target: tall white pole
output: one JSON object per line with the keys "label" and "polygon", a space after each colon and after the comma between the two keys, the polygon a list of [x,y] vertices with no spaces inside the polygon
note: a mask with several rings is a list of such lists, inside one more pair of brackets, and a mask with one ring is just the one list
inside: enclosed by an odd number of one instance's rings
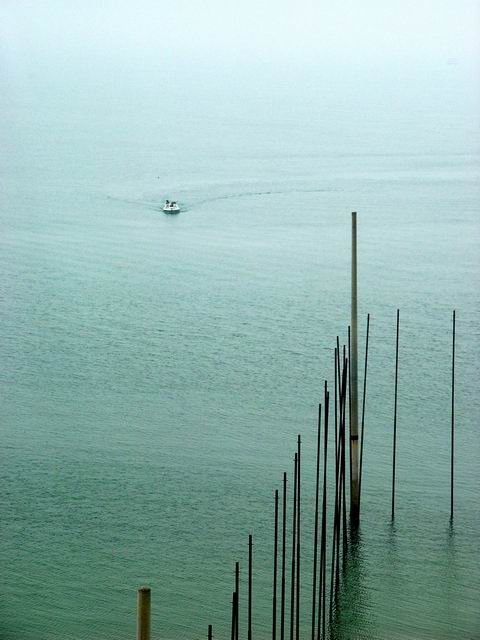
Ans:
{"label": "tall white pole", "polygon": [[351,514],[352,523],[358,523],[359,519],[359,458],[358,435],[358,328],[357,305],[357,216],[356,212],[352,212],[352,251],[351,274],[351,358],[350,366],[351,380],[351,431],[350,435],[351,445]]}

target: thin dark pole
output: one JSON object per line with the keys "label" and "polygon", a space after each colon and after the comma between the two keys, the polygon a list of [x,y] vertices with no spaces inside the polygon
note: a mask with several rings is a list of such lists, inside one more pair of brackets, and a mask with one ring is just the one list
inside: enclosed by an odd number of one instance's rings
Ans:
{"label": "thin dark pole", "polygon": [[323,516],[324,523],[323,528],[324,539],[323,548],[324,557],[323,582],[323,638],[326,637],[325,629],[326,621],[326,554],[327,530],[326,528],[327,524],[327,482],[326,478],[328,445],[329,411],[330,401],[330,394],[328,391],[326,402],[327,407],[326,424],[324,438],[324,453],[325,451],[324,466],[325,470],[324,475],[324,487]]}
{"label": "thin dark pole", "polygon": [[452,371],[451,394],[451,489],[450,512],[450,519],[453,520],[454,508],[454,447],[455,425],[455,348],[456,326],[456,311],[453,309],[452,339]]}
{"label": "thin dark pole", "polygon": [[328,443],[329,406],[329,393],[327,389],[327,384],[325,381],[325,391],[324,400],[325,404],[324,447],[323,472],[322,518],[321,553],[321,572],[319,598],[319,609],[321,605],[321,613],[322,631],[322,635],[319,634],[319,640],[325,638],[326,612],[326,528],[327,503],[327,465]]}
{"label": "thin dark pole", "polygon": [[213,636],[212,627],[212,625],[208,625],[208,636],[207,634],[208,640],[212,640]]}
{"label": "thin dark pole", "polygon": [[[331,572],[330,597],[330,621],[332,618],[333,612],[334,590],[338,551],[339,523],[340,504],[341,498],[339,482],[340,472],[340,426],[342,419],[342,396],[340,370],[340,354],[339,339],[337,335],[337,347],[335,350],[335,388],[336,392],[338,386],[338,394],[336,393],[335,416],[335,491],[334,514],[333,536],[332,547]],[[337,394],[338,396],[338,407],[339,417],[337,425]],[[319,622],[319,629],[318,633],[320,636],[320,619]]]}
{"label": "thin dark pole", "polygon": [[362,479],[363,457],[364,435],[365,406],[366,400],[366,392],[367,372],[368,356],[369,334],[370,314],[367,314],[366,342],[365,353],[364,377],[363,382],[362,414],[361,423],[361,439],[360,458],[359,481],[359,507],[361,503],[361,487]]}
{"label": "thin dark pole", "polygon": [[236,617],[235,632],[235,636],[236,640],[239,640],[239,602],[240,592],[239,585],[240,573],[240,569],[239,562],[236,562],[235,569],[235,590],[237,595],[236,600]]}
{"label": "thin dark pole", "polygon": [[336,483],[335,490],[334,517],[333,524],[332,546],[331,569],[331,573],[330,596],[330,618],[332,614],[334,581],[336,563],[337,533],[338,511],[338,486]]}
{"label": "thin dark pole", "polygon": [[344,348],[341,384],[339,389],[340,395],[339,447],[338,458],[338,502],[337,525],[336,548],[335,594],[336,596],[340,582],[340,541],[342,538],[342,563],[345,558],[346,544],[346,501],[345,478],[345,438],[346,416],[347,373],[348,363],[345,354],[345,348]]}
{"label": "thin dark pole", "polygon": [[[342,413],[342,406],[341,402],[342,394],[342,383],[340,361],[340,349],[339,338],[337,335],[337,344],[336,353],[337,357],[336,368],[336,375],[338,383],[338,392],[339,414],[339,436],[340,434],[340,425]],[[337,450],[339,453],[339,446]],[[337,446],[337,441],[336,444]]]}
{"label": "thin dark pole", "polygon": [[[345,375],[342,375],[342,385],[340,389],[340,421],[338,427],[338,502],[337,525],[337,546],[335,551],[336,555],[335,564],[336,562],[335,573],[335,597],[336,599],[338,589],[340,582],[340,542],[342,535],[342,514],[344,507],[345,497],[345,493],[343,484],[344,480],[344,474],[345,458],[344,454],[345,440]],[[343,367],[343,374],[345,374],[345,364]]]}
{"label": "thin dark pole", "polygon": [[339,501],[337,548],[337,560],[336,587],[338,591],[340,580],[340,538],[342,534],[342,566],[345,558],[346,542],[346,465],[346,431],[347,397],[348,385],[347,381],[348,361],[346,354],[345,345],[343,345],[343,354],[342,377],[340,404],[341,408],[339,430],[339,454],[340,458],[339,481],[339,492],[340,496]]}
{"label": "thin dark pole", "polygon": [[252,640],[252,559],[253,552],[252,547],[252,536],[250,533],[249,538],[248,566],[248,629],[247,636],[248,640]]}
{"label": "thin dark pole", "polygon": [[398,379],[398,367],[399,345],[399,323],[400,313],[398,308],[397,311],[396,341],[396,353],[395,376],[395,385],[394,408],[394,422],[393,445],[393,453],[392,476],[392,503],[391,518],[394,519],[395,507],[395,488],[396,466],[396,443],[397,421],[397,401]]}
{"label": "thin dark pole", "polygon": [[297,484],[297,566],[296,589],[296,640],[299,640],[300,600],[300,540],[301,506],[300,502],[301,494],[301,436],[298,434],[297,449],[298,453],[297,466],[297,477],[298,475]]}
{"label": "thin dark pole", "polygon": [[279,498],[278,493],[278,489],[275,492],[275,498],[274,517],[275,521],[274,526],[274,566],[273,587],[272,610],[272,640],[276,640],[276,633],[277,623],[276,619],[277,607],[277,585],[278,559],[278,502]]}
{"label": "thin dark pole", "polygon": [[281,640],[284,640],[285,626],[285,588],[286,566],[286,514],[287,492],[287,475],[284,471],[283,478],[283,498],[282,521],[282,559],[281,582],[281,610],[280,633]]}
{"label": "thin dark pole", "polygon": [[[349,436],[350,438],[349,455],[350,490],[350,498],[351,518],[353,521],[353,497],[352,493],[353,489],[352,480],[352,451],[354,436],[352,432],[352,385],[351,380],[352,376],[351,371],[351,328],[349,325],[348,330],[348,393],[349,415]],[[358,434],[357,436],[356,435],[358,441]]]}
{"label": "thin dark pole", "polygon": [[345,395],[344,378],[345,366],[343,366],[341,379],[339,376],[340,411],[339,420],[338,447],[338,511],[336,515],[337,526],[336,545],[335,557],[336,561],[335,576],[335,598],[336,596],[339,584],[340,550],[341,528],[342,517],[343,493],[343,456],[345,413],[346,409],[345,404]]}
{"label": "thin dark pole", "polygon": [[334,373],[334,404],[335,426],[335,453],[337,450],[337,348],[335,348],[334,353],[335,366],[334,367],[335,372]]}
{"label": "thin dark pole", "polygon": [[293,507],[293,521],[292,544],[292,559],[291,582],[291,599],[290,622],[290,640],[293,640],[294,630],[295,600],[295,580],[296,572],[295,568],[296,542],[297,517],[296,513],[297,499],[297,453],[295,453],[294,462],[294,484]]}
{"label": "thin dark pole", "polygon": [[232,600],[232,609],[231,630],[231,640],[235,640],[236,620],[236,611],[237,607],[236,604],[237,594],[234,590]]}
{"label": "thin dark pole", "polygon": [[[341,375],[340,360],[340,352],[339,339],[337,335],[337,370],[338,388],[339,418],[338,429],[338,443],[336,442],[336,454],[337,458],[336,463],[336,468],[338,472],[337,477],[337,482],[340,483],[340,476],[341,444],[341,426],[343,418],[343,413],[345,409],[343,402],[344,395],[344,391],[342,387],[343,376]],[[340,493],[341,487],[338,483],[338,489]],[[341,493],[340,495],[339,500],[341,500]],[[341,502],[339,502],[339,510],[340,506]]]}
{"label": "thin dark pole", "polygon": [[349,389],[349,385],[347,386],[347,373],[349,370],[349,360],[346,358],[344,366],[344,379],[343,383],[344,395],[344,406],[342,432],[342,475],[341,473],[342,481],[342,503],[343,525],[343,560],[344,560],[347,548],[347,527],[346,504],[346,398],[347,388]]}
{"label": "thin dark pole", "polygon": [[316,603],[316,590],[317,568],[318,527],[318,516],[319,494],[319,483],[320,461],[321,429],[321,419],[322,405],[319,403],[318,410],[317,435],[317,447],[316,470],[315,504],[314,533],[313,556],[313,580],[312,603],[312,627],[311,636],[312,640],[315,640]]}
{"label": "thin dark pole", "polygon": [[339,406],[338,444],[338,450],[339,490],[339,513],[341,513],[341,477],[342,443],[342,423],[344,425],[346,409],[345,394],[346,392],[344,375],[345,365],[345,346],[343,346],[343,363],[341,367],[340,362],[340,348],[338,339],[338,335],[337,338],[338,366],[338,384]]}
{"label": "thin dark pole", "polygon": [[344,430],[343,441],[343,458],[342,465],[343,469],[342,476],[342,489],[343,493],[342,500],[342,529],[343,553],[345,557],[347,549],[348,540],[347,535],[347,514],[346,503],[347,505],[346,496],[346,470],[345,453],[346,449],[345,442],[345,432]]}

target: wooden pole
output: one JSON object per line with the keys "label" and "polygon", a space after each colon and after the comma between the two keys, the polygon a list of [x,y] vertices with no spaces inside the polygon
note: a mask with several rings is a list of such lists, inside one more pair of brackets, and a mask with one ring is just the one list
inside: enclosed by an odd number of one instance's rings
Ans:
{"label": "wooden pole", "polygon": [[[352,476],[352,411],[352,383],[351,360],[351,328],[349,325],[348,330],[348,394],[349,416],[349,432],[350,436],[349,459],[349,467],[350,479]],[[352,496],[350,496],[350,504],[352,504]]]}
{"label": "wooden pole", "polygon": [[363,383],[362,412],[361,425],[361,432],[360,455],[359,482],[359,509],[361,504],[361,488],[362,478],[363,458],[364,436],[364,426],[365,412],[366,392],[367,372],[368,356],[369,334],[370,315],[369,313],[367,317],[366,342],[365,353],[364,378]]}
{"label": "wooden pole", "polygon": [[[342,562],[344,562],[346,554],[347,544],[346,507],[345,474],[345,445],[346,407],[347,381],[348,360],[345,356],[345,349],[344,349],[342,370],[341,375],[338,371],[339,402],[338,441],[338,449],[336,455],[336,486],[335,507],[331,578],[330,597],[330,621],[332,620],[333,614],[333,604],[336,599],[340,583],[340,539],[343,538],[342,549]],[[339,347],[337,347],[338,355],[340,352]]]}
{"label": "wooden pole", "polygon": [[321,638],[325,640],[326,610],[326,526],[327,504],[327,464],[328,442],[329,405],[329,393],[327,389],[327,384],[325,381],[325,394],[324,398],[325,408],[324,433],[324,449],[323,472],[323,485],[322,508],[322,524],[321,547],[321,575],[320,579],[321,591],[319,595],[319,608],[321,602],[322,633]]}
{"label": "wooden pole", "polygon": [[398,308],[397,311],[396,343],[396,353],[395,376],[394,410],[394,422],[393,445],[392,481],[392,501],[391,518],[394,519],[395,507],[395,489],[396,467],[396,443],[397,421],[397,402],[398,380],[398,367],[399,345],[399,321],[400,313]]}
{"label": "wooden pole", "polygon": [[450,512],[450,519],[453,520],[454,510],[454,447],[455,425],[455,348],[456,326],[456,310],[453,311],[452,336],[452,371],[451,394],[451,489]]}
{"label": "wooden pole", "polygon": [[144,586],[139,588],[137,594],[137,640],[150,640],[151,614],[151,588]]}
{"label": "wooden pole", "polygon": [[275,490],[274,524],[274,567],[273,586],[272,609],[272,640],[276,640],[276,636],[277,622],[276,618],[277,608],[277,585],[278,559],[278,502],[279,498],[278,494],[278,490]]}
{"label": "wooden pole", "polygon": [[248,565],[248,627],[247,636],[248,640],[252,640],[252,557],[253,553],[252,548],[252,536],[250,533],[249,538]]}
{"label": "wooden pole", "polygon": [[336,560],[337,564],[336,571],[336,583],[335,596],[337,596],[340,580],[340,542],[342,538],[342,515],[345,511],[344,460],[345,434],[346,406],[346,392],[347,392],[345,371],[346,373],[346,364],[345,345],[343,345],[342,351],[341,384],[339,387],[340,393],[340,405],[339,442],[339,514]]}
{"label": "wooden pole", "polygon": [[297,566],[296,589],[296,640],[299,640],[300,602],[300,536],[301,508],[300,502],[301,496],[301,436],[298,434],[297,449],[298,453],[297,466],[297,476],[298,474],[297,487]]}
{"label": "wooden pole", "polygon": [[347,549],[347,526],[346,503],[346,396],[349,386],[347,382],[347,374],[350,365],[347,358],[344,365],[344,378],[343,382],[344,396],[344,409],[343,413],[342,436],[342,472],[341,476],[342,486],[342,495],[343,533],[343,560],[344,562]]}
{"label": "wooden pole", "polygon": [[321,431],[321,415],[322,405],[319,403],[318,410],[317,435],[317,448],[316,471],[315,504],[314,529],[313,560],[313,580],[312,603],[312,625],[311,636],[312,640],[315,640],[316,605],[316,589],[317,569],[318,525],[319,485],[320,459]]}
{"label": "wooden pole", "polygon": [[208,640],[212,640],[213,638],[212,625],[208,625],[208,632],[207,636]]}
{"label": "wooden pole", "polygon": [[334,369],[334,407],[335,429],[335,452],[337,452],[337,428],[338,424],[337,419],[337,376],[337,349],[335,346],[334,353],[334,360],[335,364]]}
{"label": "wooden pole", "polygon": [[236,562],[235,567],[235,590],[237,595],[236,600],[236,609],[235,632],[235,636],[236,640],[240,639],[239,638],[239,606],[240,590],[239,586],[240,576],[240,569],[239,562]]}
{"label": "wooden pole", "polygon": [[296,552],[296,533],[297,517],[296,513],[297,499],[297,453],[295,453],[294,460],[294,484],[293,507],[293,520],[292,543],[292,558],[291,581],[291,596],[290,619],[290,640],[293,640],[294,632],[295,601],[295,590],[296,564],[295,560]]}
{"label": "wooden pole", "polygon": [[280,639],[284,640],[285,632],[285,604],[286,570],[286,516],[287,494],[287,475],[284,471],[283,478],[283,491],[282,526],[282,558],[281,581],[281,591],[280,634]]}
{"label": "wooden pole", "polygon": [[352,467],[350,480],[351,486],[351,500],[350,511],[352,524],[355,525],[359,523],[359,485],[358,440],[358,324],[357,303],[358,299],[357,290],[357,216],[356,212],[352,212],[352,253],[351,276],[351,360],[350,364],[351,372],[351,389],[352,393],[351,408],[351,431],[350,435],[351,457],[351,463]]}
{"label": "wooden pole", "polygon": [[236,626],[236,608],[237,610],[236,601],[237,595],[236,591],[233,592],[232,603],[232,609],[231,630],[231,640],[235,640]]}
{"label": "wooden pole", "polygon": [[[336,572],[335,597],[337,594],[340,582],[340,541],[342,538],[342,521],[345,527],[346,510],[345,503],[345,476],[344,472],[345,448],[345,430],[346,408],[346,367],[345,348],[344,346],[342,373],[341,379],[342,381],[339,388],[340,396],[340,410],[339,433],[339,438],[338,442],[339,448],[339,472],[338,481],[339,485],[338,494],[338,524],[337,537],[336,560]],[[345,532],[343,529],[343,544],[344,542]]]}
{"label": "wooden pole", "polygon": [[[332,548],[331,571],[330,600],[330,621],[333,615],[334,591],[335,577],[337,572],[338,554],[338,539],[340,535],[340,531],[339,524],[340,520],[339,516],[341,509],[340,476],[340,427],[342,420],[342,395],[340,369],[340,354],[339,339],[337,335],[337,347],[335,350],[335,388],[336,392],[335,397],[335,490],[334,513],[333,539]],[[338,412],[339,416],[337,422],[337,395],[338,397]],[[320,625],[318,634],[320,637]]]}

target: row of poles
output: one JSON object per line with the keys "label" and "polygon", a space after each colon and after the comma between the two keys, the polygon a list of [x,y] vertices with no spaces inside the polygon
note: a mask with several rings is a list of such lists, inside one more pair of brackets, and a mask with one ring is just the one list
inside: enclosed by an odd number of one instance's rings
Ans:
{"label": "row of poles", "polygon": [[[318,413],[316,467],[314,553],[312,595],[312,640],[321,640],[327,637],[327,623],[332,619],[340,586],[342,570],[346,561],[348,545],[346,473],[347,463],[347,403],[349,368],[346,346],[341,352],[337,338],[335,351],[334,446],[332,471],[335,485],[335,494],[330,575],[330,583],[327,584],[327,484],[330,407],[330,392],[325,381],[323,404],[319,404]],[[274,501],[274,536],[272,618],[272,640],[300,640],[301,585],[302,557],[301,553],[302,495],[302,440],[298,434],[293,467],[293,491],[289,510],[288,475],[284,471],[280,507],[280,491],[276,489]],[[150,640],[150,610],[151,592],[149,587],[142,587],[138,592],[137,621],[137,640]],[[248,536],[248,561],[246,615],[247,623],[247,640],[253,640],[252,622],[253,604],[253,535]],[[240,602],[240,563],[236,561],[234,587],[232,594],[230,639],[239,640]],[[208,625],[208,640],[213,638],[212,625]],[[291,536],[287,537],[288,519],[291,523]]]}
{"label": "row of poles", "polygon": [[[346,452],[347,397],[348,401],[350,496],[350,533],[354,533],[359,524],[362,482],[370,318],[368,313],[366,331],[360,437],[359,438],[358,368],[357,232],[357,213],[352,212],[351,308],[351,325],[348,329],[348,355],[344,344],[341,351],[338,336],[334,356],[335,363],[334,376],[334,478],[335,496],[334,501],[329,594],[327,590],[327,493],[328,437],[330,405],[330,394],[326,381],[324,388],[323,411],[323,450],[321,441],[322,403],[318,409],[318,419],[312,585],[311,640],[325,640],[338,611],[338,597],[342,574],[348,560],[349,531],[347,525]],[[294,461],[292,547],[291,555],[289,640],[299,640],[300,628],[300,562],[301,486],[301,438],[299,434]],[[274,541],[272,619],[272,640],[278,640],[277,602],[280,595],[280,640],[287,638],[286,627],[286,526],[287,504],[287,473],[283,473],[282,511],[281,568],[280,594],[278,593],[279,491],[275,490],[274,513]],[[397,435],[399,359],[400,312],[397,308],[396,327],[394,402],[393,429],[391,519],[395,518],[395,494]],[[450,519],[453,520],[454,508],[455,381],[456,313],[454,309],[452,327],[451,431],[450,490]],[[239,600],[239,565],[237,561],[235,588],[232,600],[232,617],[231,640],[238,640]],[[252,640],[252,538],[250,534],[248,565],[248,623],[247,640]],[[320,470],[323,458],[323,480],[320,492]],[[209,625],[209,640],[212,636]]]}
{"label": "row of poles", "polygon": [[[347,440],[351,420],[347,407],[351,393],[350,352],[351,347],[349,334],[348,351],[345,345],[341,350],[338,338],[334,353],[334,389],[333,408],[334,420],[333,461],[329,466],[328,453],[332,403],[327,381],[324,386],[323,401],[318,407],[313,550],[311,628],[311,640],[323,640],[328,637],[328,632],[338,607],[338,598],[342,577],[348,558],[349,532],[347,524],[347,513],[352,513],[351,504],[347,505],[347,462],[351,472],[352,463],[351,446],[347,455]],[[302,442],[299,434],[293,464],[293,486],[290,509],[288,503],[288,474],[284,472],[281,492],[277,489],[274,496],[274,514],[272,620],[272,640],[299,640],[301,617],[301,592],[302,558],[301,554],[302,492]],[[235,562],[235,588],[232,594],[231,629],[231,640],[239,640],[240,598],[240,564]],[[252,595],[253,539],[250,533],[248,541],[247,617],[247,640],[252,640]],[[333,520],[329,525],[327,521],[327,476],[330,468],[334,487]],[[330,564],[327,556],[328,528],[331,532]],[[288,541],[287,532],[289,519],[291,523],[291,534]],[[362,409],[362,438],[363,442],[364,413]]]}
{"label": "row of poles", "polygon": [[[357,439],[353,430],[352,393],[352,346],[350,326],[348,332],[348,351],[345,344],[341,349],[338,336],[334,353],[334,405],[333,477],[334,495],[330,566],[330,581],[327,587],[327,490],[328,450],[331,400],[327,380],[324,385],[323,402],[318,405],[316,456],[311,614],[311,640],[325,640],[338,610],[338,595],[341,584],[341,577],[348,558],[349,530],[347,523],[347,511],[350,513],[350,531],[354,530],[360,514],[353,511],[352,484],[350,488],[350,506],[347,510],[346,471],[347,413],[350,438],[349,458],[350,480],[352,479],[353,453],[352,445]],[[282,493],[275,489],[274,502],[274,535],[272,617],[272,640],[299,640],[300,632],[301,536],[301,484],[302,440],[298,434],[293,469],[293,495],[291,513],[291,527],[290,588],[287,594],[287,515],[288,511],[287,472],[283,473]],[[395,516],[396,447],[397,443],[400,324],[400,311],[397,309],[396,320],[392,471],[391,517]],[[450,520],[454,515],[455,390],[456,310],[452,316],[451,411],[450,499]],[[367,315],[359,453],[358,496],[359,508],[361,503],[367,381],[370,323],[370,315]],[[150,640],[150,624],[151,592],[149,586],[138,589],[137,624],[137,640]],[[253,572],[253,537],[250,533],[248,540],[247,615],[247,640],[252,640]],[[239,640],[240,602],[240,562],[235,562],[235,585],[232,595],[231,640]],[[212,625],[208,625],[208,640],[213,639]]]}
{"label": "row of poles", "polygon": [[[348,560],[349,543],[359,524],[361,499],[370,319],[367,315],[360,435],[358,413],[357,252],[357,218],[352,212],[351,325],[348,329],[348,343],[341,348],[338,336],[334,353],[334,386],[333,409],[334,417],[333,462],[330,466],[334,489],[333,520],[330,524],[331,533],[330,564],[327,568],[327,483],[329,429],[331,400],[327,380],[324,385],[323,402],[318,407],[312,582],[311,640],[326,640],[339,611],[338,596],[344,571]],[[293,471],[293,494],[291,512],[290,588],[287,594],[287,472],[283,474],[282,504],[281,511],[279,490],[275,490],[274,507],[274,537],[272,619],[272,640],[300,640],[301,534],[301,485],[302,441],[298,434]],[[454,508],[455,379],[456,311],[453,311],[451,401],[450,519],[453,520]],[[391,517],[395,517],[395,498],[400,323],[400,311],[397,309],[395,365]],[[137,623],[137,640],[150,640],[150,588],[142,587],[138,592]],[[253,538],[250,533],[248,541],[247,616],[247,640],[252,640],[253,568]],[[239,640],[240,600],[240,564],[236,561],[234,590],[232,594],[231,627],[231,640]],[[349,528],[347,524],[347,493],[346,489],[347,449],[347,437],[349,438],[348,461],[350,483]],[[213,640],[213,627],[209,624],[207,638]]]}

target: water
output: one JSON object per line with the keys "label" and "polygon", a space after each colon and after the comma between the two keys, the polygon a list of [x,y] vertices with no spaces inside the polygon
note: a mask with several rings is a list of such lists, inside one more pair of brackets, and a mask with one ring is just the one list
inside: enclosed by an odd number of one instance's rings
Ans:
{"label": "water", "polygon": [[[269,637],[272,494],[291,465],[297,432],[304,438],[304,506],[312,492],[316,409],[325,376],[332,379],[332,351],[337,333],[345,340],[349,311],[349,212],[359,210],[360,321],[363,336],[367,311],[372,315],[361,537],[346,583],[346,606],[339,624],[340,638],[440,639],[480,637],[479,612],[478,418],[479,305],[477,98],[466,70],[444,64],[430,73],[394,78],[331,72],[259,70],[255,73],[185,69],[167,101],[162,90],[170,79],[158,72],[111,77],[102,69],[56,75],[41,64],[28,80],[11,82],[1,102],[3,154],[1,286],[2,498],[0,636],[5,640],[133,638],[136,588],[146,582],[153,588],[153,626],[159,638],[201,638],[211,622],[218,638],[227,633],[235,559],[245,567],[248,533],[253,531],[255,544],[256,637]],[[449,526],[449,467],[451,310],[457,308],[457,446],[455,522]],[[396,307],[401,309],[396,521],[389,522]],[[159,208],[166,197],[179,200],[184,210],[179,216],[164,216]],[[310,553],[312,514],[305,508],[304,567]],[[304,573],[304,634],[308,637],[309,577]]]}

